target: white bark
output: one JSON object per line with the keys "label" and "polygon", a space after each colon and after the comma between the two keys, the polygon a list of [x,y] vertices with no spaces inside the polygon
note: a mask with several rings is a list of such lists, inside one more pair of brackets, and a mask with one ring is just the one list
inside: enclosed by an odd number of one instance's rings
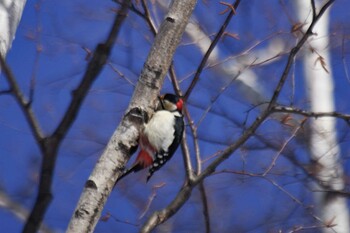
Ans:
{"label": "white bark", "polygon": [[0,54],[5,58],[8,51],[11,47],[12,42],[14,39],[16,30],[22,15],[23,10],[26,2],[26,0],[0,0]]}
{"label": "white bark", "polygon": [[[314,31],[315,35],[310,38],[308,45],[305,49],[303,56],[304,73],[306,81],[310,104],[311,111],[318,112],[331,112],[335,110],[334,101],[334,87],[329,50],[329,30],[329,11],[327,11],[315,26]],[[327,190],[332,190],[339,191],[344,189],[343,171],[340,158],[340,149],[337,141],[336,126],[335,118],[329,117],[314,119],[311,122],[310,143],[309,148],[312,159],[316,162],[317,171],[316,175],[322,184],[328,187]],[[315,183],[316,189],[321,191],[314,193],[315,202],[320,215],[323,221],[328,224],[335,224],[335,226],[330,228],[324,228],[323,232],[329,232],[346,233],[350,232],[349,219],[349,212],[347,206],[346,199],[338,195],[333,195],[327,192],[319,185]],[[312,13],[310,1],[300,0],[294,0],[300,23],[306,23],[306,28],[312,19]],[[316,6],[320,6],[326,1],[316,1]],[[321,56],[324,60],[325,67],[323,67],[320,58]]]}
{"label": "white bark", "polygon": [[108,196],[112,190],[117,177],[121,175],[124,167],[130,156],[130,149],[137,144],[138,133],[142,123],[140,112],[144,112],[150,115],[155,107],[158,95],[165,76],[170,66],[174,52],[181,38],[186,25],[196,3],[196,0],[189,0],[185,1],[179,0],[174,0],[171,5],[168,13],[160,28],[143,69],[136,87],[130,104],[122,121],[111,138],[88,180],[69,224],[67,231],[76,233],[81,232],[93,232]]}

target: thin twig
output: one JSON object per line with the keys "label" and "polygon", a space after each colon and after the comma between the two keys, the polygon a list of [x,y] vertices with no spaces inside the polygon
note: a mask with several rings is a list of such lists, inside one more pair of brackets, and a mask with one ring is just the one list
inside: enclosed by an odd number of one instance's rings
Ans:
{"label": "thin twig", "polygon": [[[182,151],[187,179],[192,180],[194,175],[190,156],[190,152],[188,144],[187,139],[186,133],[184,133],[183,138],[181,144]],[[144,13],[139,12],[138,15],[140,15],[147,23],[151,29],[152,32],[155,37],[157,30],[151,18],[148,7],[145,1],[141,0],[142,4],[144,12]],[[172,63],[169,69],[169,73],[173,86],[175,92],[178,96],[182,96],[183,95],[176,76],[175,71],[174,64]],[[185,116],[190,124],[190,126],[192,121],[188,111],[187,112],[186,104],[184,107]],[[132,10],[136,9],[134,6]],[[191,128],[191,129],[193,133],[192,126]]]}
{"label": "thin twig", "polygon": [[291,136],[283,143],[281,147],[272,160],[271,164],[270,165],[263,174],[263,176],[266,176],[276,164],[276,162],[278,158],[284,150],[291,140],[295,138],[298,132],[303,126],[306,121],[306,119],[304,119],[298,127],[295,127],[293,131]]}
{"label": "thin twig", "polygon": [[[28,208],[24,206],[20,203],[16,201],[10,196],[6,193],[0,190],[0,207],[5,210],[10,212],[11,213],[22,222],[26,220],[29,214]],[[40,227],[40,232],[43,233],[53,233],[55,232],[46,225],[48,224],[42,223]]]}
{"label": "thin twig", "polygon": [[147,4],[145,0],[141,0],[141,2],[144,12],[144,17],[146,20],[146,21],[150,28],[153,34],[156,35],[157,33],[157,29],[150,15],[150,14]]}
{"label": "thin twig", "polygon": [[36,141],[40,144],[44,137],[44,135],[37,119],[28,101],[20,89],[15,77],[14,76],[10,68],[0,53],[0,63],[1,67],[10,86],[11,93],[12,93],[23,112],[28,122]]}
{"label": "thin twig", "polygon": [[151,195],[150,196],[148,199],[148,201],[144,209],[141,213],[139,217],[139,219],[141,219],[145,216],[151,205],[154,199],[156,198],[157,194],[157,190],[165,186],[167,184],[163,182],[159,184],[153,186]]}
{"label": "thin twig", "polygon": [[136,86],[136,84],[132,82],[133,81],[128,78],[120,71],[115,67],[114,66],[111,62],[108,62],[107,65],[109,65],[110,68],[115,72],[122,78],[126,80],[128,83],[134,87]]}
{"label": "thin twig", "polygon": [[0,95],[5,95],[12,94],[13,93],[12,89],[8,89],[6,90],[2,90],[0,91]]}
{"label": "thin twig", "polygon": [[117,37],[122,24],[127,15],[128,5],[129,1],[125,0],[123,5],[116,16],[110,32],[105,42],[98,45],[87,67],[86,71],[80,84],[72,93],[72,99],[66,112],[63,118],[52,135],[43,139],[41,144],[41,150],[43,157],[40,174],[40,179],[37,197],[34,206],[28,219],[23,229],[23,233],[31,233],[37,231],[52,199],[52,194],[51,189],[58,149],[60,144],[75,120],[86,96],[92,84],[99,74],[105,64]]}
{"label": "thin twig", "polygon": [[[187,179],[191,181],[194,179],[194,175],[193,168],[191,160],[190,152],[186,133],[184,132],[182,141],[181,146],[183,154],[184,163],[186,174]],[[179,85],[175,72],[174,66],[175,65],[171,64],[169,71],[175,93],[179,96],[182,96],[182,92]],[[193,124],[190,113],[189,112],[186,105],[185,105],[183,110],[185,114],[184,114],[190,126],[192,132],[193,134],[193,130],[191,125]]]}
{"label": "thin twig", "polygon": [[231,79],[226,85],[222,87],[217,95],[213,98],[212,98],[211,102],[204,112],[201,117],[197,123],[196,127],[198,128],[201,123],[204,119],[205,117],[209,112],[213,106],[214,104],[226,89],[239,77],[242,72],[243,71],[238,71],[235,76],[231,78]]}
{"label": "thin twig", "polygon": [[286,65],[284,69],[283,73],[279,82],[269,103],[268,109],[270,109],[275,105],[284,84],[287,78],[291,68],[296,55],[307,40],[309,37],[313,35],[312,31],[314,27],[317,22],[328,8],[335,0],[329,0],[329,1],[325,3],[323,7],[321,8],[319,13],[314,17],[308,29],[297,44],[291,51]]}
{"label": "thin twig", "polygon": [[59,125],[54,132],[53,137],[57,137],[59,142],[66,134],[72,124],[76,118],[81,106],[83,101],[89,90],[92,84],[95,80],[101,71],[103,67],[106,63],[112,48],[116,40],[118,33],[123,22],[127,15],[128,7],[125,7],[125,5],[129,5],[124,3],[118,14],[117,14],[111,30],[106,40],[103,44],[99,44],[96,49],[88,65],[85,73],[80,84],[72,93],[73,98],[62,120]]}
{"label": "thin twig", "polygon": [[[193,188],[197,185],[201,183],[204,179],[215,171],[215,169],[250,138],[264,121],[272,112],[271,110],[275,104],[287,78],[294,58],[307,39],[312,35],[312,30],[315,24],[327,9],[335,0],[329,0],[321,9],[319,13],[311,24],[309,28],[295,47],[290,52],[287,63],[279,81],[268,108],[254,121],[250,127],[246,129],[240,138],[234,143],[225,149],[220,156],[213,161],[195,180],[190,183],[185,183],[172,202],[166,207],[163,210],[155,212],[146,222],[143,226],[141,231],[142,233],[149,232],[157,226],[165,221],[175,214],[187,201],[191,195]],[[196,81],[193,80],[193,86],[187,90],[188,96],[198,80]],[[299,201],[296,198],[295,201]]]}
{"label": "thin twig", "polygon": [[30,86],[28,98],[30,104],[34,101],[35,87],[37,74],[39,69],[39,61],[41,53],[43,48],[41,40],[42,40],[42,28],[41,9],[42,1],[38,1],[37,3],[36,12],[36,19],[37,23],[36,30],[36,36],[35,34],[36,40],[36,51],[33,68],[30,81]]}
{"label": "thin twig", "polygon": [[311,4],[312,8],[311,6],[312,10],[312,21],[314,21],[317,15],[316,11],[316,7],[315,0],[311,0]]}
{"label": "thin twig", "polygon": [[107,212],[105,215],[101,216],[100,221],[105,222],[109,221],[110,218],[113,218],[114,221],[125,224],[136,227],[140,226],[138,225],[140,224],[133,223],[129,221],[119,219],[111,214],[110,212]]}
{"label": "thin twig", "polygon": [[205,225],[206,233],[210,233],[211,232],[210,217],[208,202],[207,194],[205,189],[204,182],[201,182],[199,185],[199,189],[201,196],[202,203],[203,209],[203,213],[205,221]]}
{"label": "thin twig", "polygon": [[301,206],[309,215],[322,224],[324,224],[324,223],[321,218],[317,216],[312,212],[312,208],[306,205],[300,200],[287,190],[280,185],[274,180],[273,180],[266,176],[259,174],[250,173],[243,171],[231,171],[226,170],[222,171],[215,174],[224,173],[230,173],[235,174],[252,177],[261,178],[267,181],[277,188],[279,190],[285,194],[294,202]]}
{"label": "thin twig", "polygon": [[342,42],[342,61],[344,69],[345,75],[349,83],[350,83],[349,71],[348,68],[346,60],[345,42],[345,39],[343,35]]}
{"label": "thin twig", "polygon": [[294,114],[301,115],[307,117],[319,118],[324,117],[333,117],[338,118],[343,120],[350,125],[350,114],[345,114],[334,111],[332,112],[313,112],[297,108],[296,107],[284,106],[278,105],[280,106],[275,106],[270,110],[273,112],[278,112]]}
{"label": "thin twig", "polygon": [[[186,101],[189,97],[192,91],[196,85],[199,80],[199,78],[205,66],[210,55],[223,35],[229,23],[234,15],[235,15],[236,11],[231,10],[225,21],[221,27],[219,31],[215,37],[201,61],[200,65],[198,67],[194,77],[184,96],[184,98]],[[233,9],[237,10],[238,7],[240,3],[240,0],[236,0],[236,1],[233,6]]]}

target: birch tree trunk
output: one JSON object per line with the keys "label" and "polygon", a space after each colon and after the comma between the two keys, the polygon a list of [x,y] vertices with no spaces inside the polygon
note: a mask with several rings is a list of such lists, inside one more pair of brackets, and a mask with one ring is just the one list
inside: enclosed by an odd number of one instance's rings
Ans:
{"label": "birch tree trunk", "polygon": [[150,116],[153,112],[157,102],[157,97],[162,86],[164,78],[170,66],[175,50],[181,39],[183,33],[196,3],[196,0],[174,0],[170,6],[169,11],[160,27],[160,28],[142,71],[131,101],[122,121],[111,138],[88,180],[69,224],[67,232],[93,232],[101,213],[103,207],[107,200],[107,198],[112,190],[115,182],[122,173],[124,167],[130,156],[130,152],[134,149],[137,144],[138,134],[143,122],[143,118]]}
{"label": "birch tree trunk", "polygon": [[[323,228],[323,232],[329,232],[346,233],[350,232],[349,219],[349,212],[347,207],[347,203],[345,198],[329,191],[340,191],[344,189],[343,171],[341,161],[341,154],[337,139],[335,118],[329,117],[325,117],[316,119],[312,117],[311,126],[309,149],[314,166],[315,175],[321,184],[314,184],[315,191],[314,196],[318,212],[324,223],[330,227]],[[335,110],[334,103],[334,87],[329,50],[329,27],[329,12],[326,12],[316,25],[314,29],[315,35],[310,38],[302,59],[307,90],[310,102],[310,107],[312,112],[332,112]],[[304,28],[308,26],[312,19],[312,9],[310,1],[300,0],[294,2],[299,19],[299,23],[305,23]],[[318,0],[316,3],[316,8],[322,5],[324,1]]]}
{"label": "birch tree trunk", "polygon": [[23,10],[26,3],[26,0],[0,0],[0,54],[4,57],[6,57],[7,51],[11,48],[12,42],[14,39],[16,30],[22,15]]}

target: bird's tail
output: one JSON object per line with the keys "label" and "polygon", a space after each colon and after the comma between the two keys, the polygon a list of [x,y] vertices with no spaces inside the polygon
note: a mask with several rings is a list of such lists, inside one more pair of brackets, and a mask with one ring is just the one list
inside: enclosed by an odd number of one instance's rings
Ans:
{"label": "bird's tail", "polygon": [[123,178],[129,174],[135,172],[137,172],[142,169],[151,165],[152,163],[152,158],[145,150],[141,150],[138,155],[135,162],[134,163],[131,168],[128,169],[124,171],[124,172],[116,181],[114,187],[118,181],[119,182],[122,178]]}
{"label": "bird's tail", "polygon": [[130,168],[124,171],[122,175],[119,177],[118,178],[115,183],[114,186],[115,188],[115,186],[120,180],[126,176],[131,173],[136,172],[142,169],[143,167],[139,164],[135,163],[137,164],[135,164]]}
{"label": "bird's tail", "polygon": [[117,182],[119,181],[126,176],[131,173],[136,172],[142,169],[142,167],[138,164],[134,164],[132,167],[124,171],[122,175],[119,178],[118,176]]}

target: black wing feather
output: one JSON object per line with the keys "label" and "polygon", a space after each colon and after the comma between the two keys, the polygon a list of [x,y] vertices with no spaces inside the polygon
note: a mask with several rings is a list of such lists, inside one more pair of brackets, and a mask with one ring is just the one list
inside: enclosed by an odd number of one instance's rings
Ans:
{"label": "black wing feather", "polygon": [[134,164],[132,167],[124,171],[122,175],[119,177],[118,178],[115,183],[114,186],[123,178],[129,174],[135,172],[136,172],[144,168],[142,165],[138,164]]}
{"label": "black wing feather", "polygon": [[179,128],[175,130],[174,135],[174,140],[172,144],[170,146],[168,151],[161,151],[155,155],[155,160],[154,160],[152,165],[149,169],[149,173],[147,177],[147,181],[150,179],[154,172],[158,170],[169,160],[170,160],[173,155],[177,149],[183,137],[184,125],[183,117],[181,116],[175,116],[175,123],[178,127]]}

